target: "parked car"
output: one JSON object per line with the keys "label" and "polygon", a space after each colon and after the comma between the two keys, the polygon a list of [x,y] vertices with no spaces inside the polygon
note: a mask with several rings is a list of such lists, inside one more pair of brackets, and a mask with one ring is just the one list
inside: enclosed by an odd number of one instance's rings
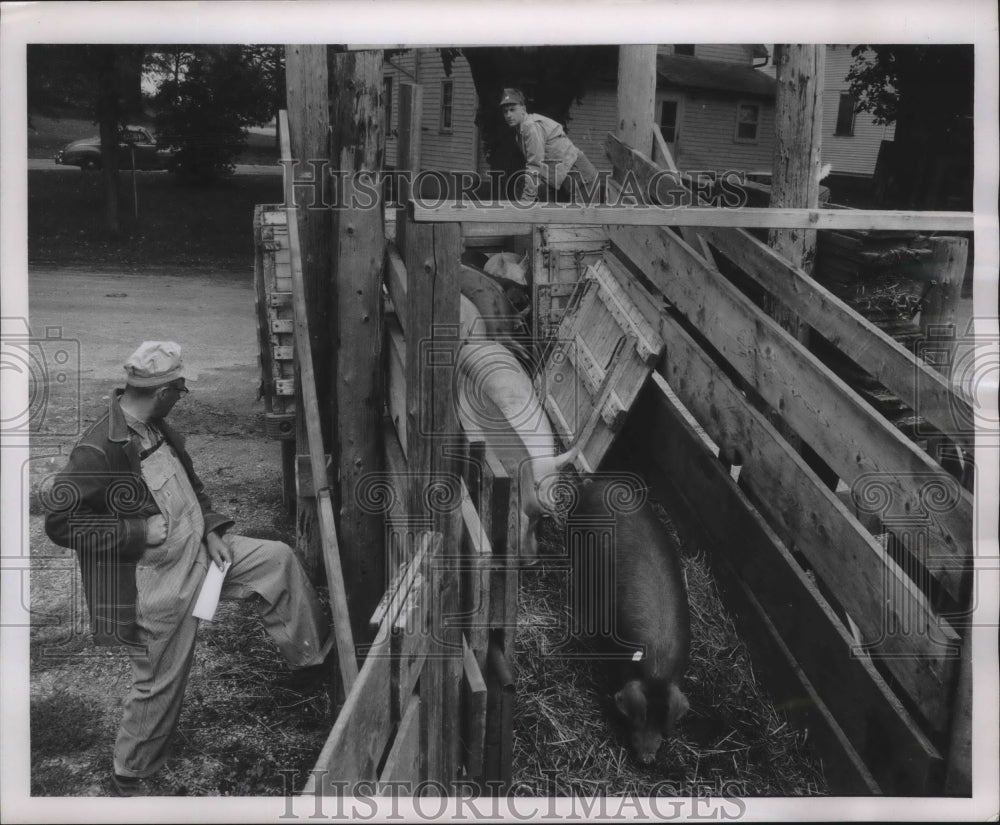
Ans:
{"label": "parked car", "polygon": [[[134,160],[134,167],[139,170],[164,170],[175,171],[175,153],[173,149],[158,147],[152,134],[142,126],[123,126],[119,132],[118,153],[119,169],[132,169]],[[56,164],[79,166],[84,171],[102,168],[101,139],[98,135],[67,143],[54,157]]]}

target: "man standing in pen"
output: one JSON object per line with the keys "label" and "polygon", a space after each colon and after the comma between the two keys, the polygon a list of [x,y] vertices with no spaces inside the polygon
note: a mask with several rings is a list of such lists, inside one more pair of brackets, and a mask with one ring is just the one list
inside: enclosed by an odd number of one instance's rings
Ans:
{"label": "man standing in pen", "polygon": [[254,594],[261,621],[286,659],[295,667],[321,670],[333,638],[317,597],[293,551],[286,544],[241,536],[228,532],[235,522],[214,511],[187,453],[184,440],[165,420],[177,402],[189,393],[178,344],[168,341],[147,341],[125,361],[126,385],[111,396],[108,412],[90,427],[73,449],[65,468],[58,474],[47,497],[46,533],[56,544],[77,550],[95,645],[127,645],[132,665],[132,687],[125,699],[113,757],[112,787],[117,795],[134,796],[148,794],[145,780],[161,768],[181,709],[199,622],[191,613],[210,564],[227,569],[222,589],[222,598],[246,598]]}
{"label": "man standing in pen", "polygon": [[538,198],[539,187],[543,184],[557,193],[562,192],[576,203],[590,204],[604,202],[603,182],[587,156],[571,142],[558,122],[544,116],[526,112],[525,96],[519,89],[505,88],[499,104],[506,123],[515,130],[516,141],[525,158],[525,168],[523,186],[519,200],[524,203],[534,203]]}

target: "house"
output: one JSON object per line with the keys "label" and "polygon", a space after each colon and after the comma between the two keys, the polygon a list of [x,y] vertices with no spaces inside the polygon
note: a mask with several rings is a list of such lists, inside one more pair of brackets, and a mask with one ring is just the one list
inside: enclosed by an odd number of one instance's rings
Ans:
{"label": "house", "polygon": [[453,61],[450,74],[446,74],[439,49],[424,48],[391,51],[387,53],[383,75],[384,92],[390,119],[386,126],[385,165],[395,169],[398,161],[399,85],[405,82],[418,84],[423,88],[421,141],[421,170],[477,170],[481,164],[479,132],[475,122],[477,98],[471,72],[465,57],[459,56]]}
{"label": "house", "polygon": [[[735,44],[660,45],[657,56],[656,120],[678,167],[686,171],[735,169],[756,172],[770,170],[774,141],[774,114],[775,80],[755,69],[755,61],[766,59],[767,53],[762,46]],[[607,78],[571,107],[567,132],[599,169],[611,169],[603,148],[606,134],[616,130],[617,78]],[[649,146],[636,147],[648,153],[652,151],[652,135]]]}
{"label": "house", "polygon": [[[752,173],[768,173],[772,167],[775,135],[774,104],[777,87],[770,48],[757,44],[672,44],[657,47],[656,120],[678,167],[684,170],[740,170]],[[396,165],[399,83],[412,81],[423,86],[421,170],[481,169],[484,161],[475,120],[477,97],[469,65],[461,55],[453,62],[451,74],[446,76],[438,49],[413,49],[390,53],[383,76],[392,116],[387,128],[386,163],[390,168]],[[853,59],[850,45],[827,45],[823,108],[822,162],[831,164],[834,175],[871,178],[882,141],[892,141],[895,127],[876,125],[869,113],[855,113],[846,78]],[[605,137],[617,127],[617,79],[613,74],[599,79],[570,109],[565,131],[599,169],[610,171],[611,165],[604,152]],[[652,137],[649,146],[636,148],[652,153]]]}

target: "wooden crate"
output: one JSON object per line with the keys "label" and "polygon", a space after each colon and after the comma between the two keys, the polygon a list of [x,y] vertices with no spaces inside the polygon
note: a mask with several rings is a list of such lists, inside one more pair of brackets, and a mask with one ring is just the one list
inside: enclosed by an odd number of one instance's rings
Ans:
{"label": "wooden crate", "polygon": [[289,441],[295,440],[295,403],[294,320],[288,236],[285,209],[274,205],[257,205],[254,216],[255,262],[254,271],[255,299],[261,373],[260,394],[265,402],[265,433],[271,438]]}

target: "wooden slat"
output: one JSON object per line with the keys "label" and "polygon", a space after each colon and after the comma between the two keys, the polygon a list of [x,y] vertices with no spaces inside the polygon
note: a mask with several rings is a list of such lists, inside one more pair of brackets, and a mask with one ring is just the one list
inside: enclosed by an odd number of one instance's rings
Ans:
{"label": "wooden slat", "polygon": [[467,775],[475,779],[482,775],[486,724],[487,688],[481,668],[473,651],[463,638],[463,741],[465,753],[465,764]]}
{"label": "wooden slat", "polygon": [[[943,729],[948,716],[948,687],[953,679],[959,636],[936,615],[921,592],[835,494],[817,476],[765,418],[751,405],[673,318],[665,318],[661,329],[669,345],[664,373],[682,401],[726,455],[740,455],[742,468],[739,482],[750,491],[773,528],[787,545],[802,552],[833,595],[863,631],[865,639],[878,645],[870,653],[882,660],[936,729]],[[662,387],[663,378],[654,374],[654,380]]]}
{"label": "wooden slat", "polygon": [[388,631],[377,637],[321,751],[309,779],[302,791],[302,795],[339,796],[341,792],[331,785],[331,781],[355,782],[361,780],[375,780],[377,768],[392,732],[393,721],[390,709],[390,664]]}
{"label": "wooden slat", "polygon": [[[761,395],[848,484],[874,478],[890,492],[894,506],[907,507],[914,517],[929,515],[924,500],[927,481],[944,484],[951,490],[952,479],[927,455],[875,412],[848,386],[726,280],[704,265],[687,245],[666,230],[610,227],[611,239],[670,301],[702,330],[708,340]],[[970,494],[954,489],[955,506],[928,519],[927,530],[933,545],[925,564],[959,605],[964,602],[971,551],[972,503]]]}
{"label": "wooden slat", "polygon": [[387,244],[386,257],[386,286],[396,312],[400,328],[405,336],[407,326],[407,293],[408,287],[406,270],[395,244]]}
{"label": "wooden slat", "polygon": [[405,453],[408,441],[407,400],[406,343],[396,315],[386,314],[385,320],[388,350],[387,354],[386,377],[387,392],[386,402],[399,442]]}
{"label": "wooden slat", "polygon": [[[889,336],[823,287],[802,270],[793,266],[773,250],[741,229],[707,229],[704,234],[714,246],[743,271],[749,274],[831,343],[854,360],[877,380],[902,398],[904,403],[945,434],[961,434],[973,419],[970,405],[953,391],[945,379]],[[971,442],[971,434],[961,440]]]}
{"label": "wooden slat", "polygon": [[531,231],[531,224],[527,223],[521,224],[504,222],[493,224],[486,222],[477,222],[462,226],[462,234],[464,239],[473,239],[472,246],[478,245],[474,241],[487,240],[492,240],[504,242],[512,235],[529,235]]}
{"label": "wooden slat", "polygon": [[[651,484],[684,504],[674,511],[694,518],[712,558],[723,557],[762,606],[791,655],[886,793],[931,793],[930,781],[940,769],[941,757],[886,685],[869,659],[853,655],[854,642],[810,579],[701,440],[656,381],[650,382],[627,431],[629,454]],[[788,688],[779,684],[776,690],[809,703],[807,691],[787,693]],[[773,673],[765,667],[757,671],[766,681]],[[834,752],[842,759],[843,751],[838,747]],[[754,656],[762,651],[751,645]]]}
{"label": "wooden slat", "polygon": [[391,748],[380,776],[377,792],[380,796],[400,794],[400,786],[394,787],[389,783],[407,783],[404,793],[416,787],[420,781],[419,772],[420,753],[419,744],[421,703],[418,696],[411,696],[398,728]]}
{"label": "wooden slat", "polygon": [[400,719],[413,695],[414,688],[426,661],[431,642],[428,616],[432,600],[430,596],[432,570],[427,577],[424,573],[418,573],[413,580],[412,585],[391,628],[390,654],[392,658],[390,677],[391,687],[390,692],[394,718]]}
{"label": "wooden slat", "polygon": [[859,229],[875,226],[888,230],[971,232],[974,228],[972,212],[914,212],[887,210],[774,209],[758,207],[726,208],[704,207],[606,206],[580,206],[547,203],[528,207],[501,205],[480,209],[467,203],[452,201],[427,205],[411,200],[408,204],[409,216],[417,223],[503,222],[510,223],[653,226],[665,226],[831,229]]}
{"label": "wooden slat", "polygon": [[[307,310],[301,265],[301,254],[298,247],[298,225],[294,215],[288,215],[289,241],[292,252],[292,273],[294,285],[295,333],[297,357],[301,378],[304,411],[308,437],[308,449],[312,462],[314,488],[316,494],[324,561],[327,576],[340,671],[345,693],[349,693],[358,675],[356,656],[341,563],[339,546],[334,518],[328,478],[324,468],[324,452],[319,408],[309,332]],[[287,114],[281,111],[279,118],[282,145],[287,153],[289,145]]]}
{"label": "wooden slat", "polygon": [[485,663],[490,623],[490,580],[493,563],[493,553],[488,537],[463,479],[462,514],[463,519],[462,604],[463,623],[470,643],[481,665]]}

